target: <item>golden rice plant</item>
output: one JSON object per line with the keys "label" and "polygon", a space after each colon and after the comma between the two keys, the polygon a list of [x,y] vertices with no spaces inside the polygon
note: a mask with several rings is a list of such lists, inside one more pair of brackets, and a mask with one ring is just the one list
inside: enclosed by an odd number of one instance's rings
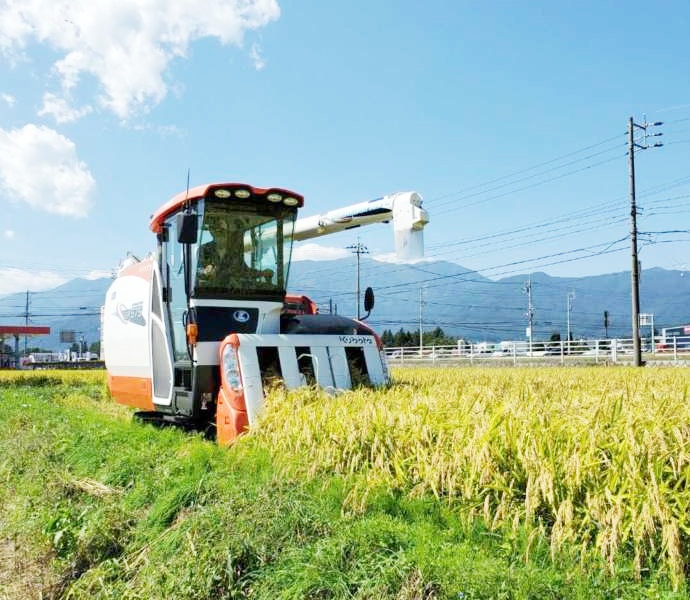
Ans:
{"label": "golden rice plant", "polygon": [[309,477],[327,473],[339,474],[351,481],[353,506],[364,505],[368,491],[385,486],[413,496],[431,494],[459,509],[469,519],[482,519],[490,528],[533,528],[548,534],[554,558],[563,548],[579,548],[581,561],[599,560],[613,572],[618,558],[632,559],[638,577],[650,570],[659,570],[679,586],[690,559],[690,523],[687,516],[690,503],[690,411],[688,404],[689,370],[669,368],[547,368],[522,369],[408,369],[395,371],[395,384],[383,390],[358,389],[332,397],[316,390],[274,391],[255,438],[265,441],[293,469],[310,465],[297,475]]}
{"label": "golden rice plant", "polygon": [[105,382],[105,371],[102,369],[87,369],[83,370],[75,369],[37,369],[35,370],[0,370],[0,385],[49,385],[53,384],[76,385],[100,384]]}

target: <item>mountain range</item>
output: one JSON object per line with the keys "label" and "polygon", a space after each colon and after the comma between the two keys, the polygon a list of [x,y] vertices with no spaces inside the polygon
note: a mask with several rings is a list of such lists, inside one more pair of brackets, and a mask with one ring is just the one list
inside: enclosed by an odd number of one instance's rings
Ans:
{"label": "mountain range", "polygon": [[[363,259],[359,272],[361,298],[365,287],[371,286],[375,292],[375,307],[368,321],[377,331],[405,329],[418,332],[420,320],[425,331],[440,326],[446,334],[477,342],[525,338],[531,296],[533,340],[544,340],[556,332],[565,340],[569,326],[571,338],[631,337],[631,285],[629,272],[574,278],[553,277],[541,272],[492,280],[454,263],[439,261],[399,264]],[[50,326],[52,335],[36,337],[27,344],[52,350],[65,349],[65,344],[60,342],[60,331],[74,331],[76,340],[84,339],[88,344],[100,340],[100,307],[111,279],[74,279],[50,291],[28,293],[28,320],[30,324]],[[348,316],[355,316],[357,272],[353,257],[331,261],[300,261],[292,264],[289,289],[309,296],[318,303],[321,312],[335,311]],[[655,329],[690,323],[690,275],[682,271],[653,268],[642,272],[640,280],[640,312],[653,316]],[[0,325],[24,324],[27,319],[27,293],[0,296]]]}

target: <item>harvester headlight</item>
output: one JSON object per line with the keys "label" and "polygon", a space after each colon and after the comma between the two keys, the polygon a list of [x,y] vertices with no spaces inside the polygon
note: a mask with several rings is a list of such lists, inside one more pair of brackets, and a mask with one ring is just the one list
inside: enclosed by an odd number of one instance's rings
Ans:
{"label": "harvester headlight", "polygon": [[291,207],[296,206],[299,204],[299,200],[296,198],[289,196],[291,197],[286,197],[283,201],[284,204]]}
{"label": "harvester headlight", "polygon": [[223,373],[228,384],[232,389],[238,391],[242,389],[242,385],[238,361],[236,351],[232,346],[228,345],[223,350],[222,361]]}
{"label": "harvester headlight", "polygon": [[214,191],[214,195],[218,198],[224,199],[230,197],[231,193],[229,190],[225,189],[217,189]]}
{"label": "harvester headlight", "polygon": [[271,202],[275,203],[280,202],[284,199],[283,198],[282,194],[276,193],[270,193],[267,195],[267,199]]}
{"label": "harvester headlight", "polygon": [[246,199],[250,197],[252,193],[248,190],[244,189],[239,189],[234,192],[234,195],[238,198],[242,199]]}

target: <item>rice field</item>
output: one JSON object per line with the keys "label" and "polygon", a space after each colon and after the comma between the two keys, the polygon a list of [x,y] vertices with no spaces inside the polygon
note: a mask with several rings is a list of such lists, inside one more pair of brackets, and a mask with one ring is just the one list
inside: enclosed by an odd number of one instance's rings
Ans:
{"label": "rice field", "polygon": [[0,589],[16,587],[13,597],[126,598],[307,598],[686,598],[690,568],[690,447],[689,370],[683,368],[549,367],[545,368],[426,368],[393,370],[394,384],[379,390],[362,388],[330,396],[317,389],[271,390],[260,424],[231,448],[221,448],[197,434],[157,429],[132,421],[130,409],[109,401],[102,372],[0,372],[0,481]]}
{"label": "rice field", "polygon": [[612,575],[620,565],[629,565],[637,579],[659,572],[677,588],[683,583],[690,564],[690,487],[690,409],[687,402],[690,371],[683,369],[591,368],[571,369],[408,369],[395,371],[396,384],[380,392],[363,389],[332,398],[315,391],[274,392],[260,428],[252,435],[271,447],[286,471],[313,478],[330,473],[345,477],[352,487],[344,510],[365,511],[370,490],[384,489],[414,497],[431,494],[456,510],[468,524],[479,520],[497,533],[525,535],[524,560],[529,560],[530,540],[548,539],[553,560],[576,559],[583,565],[606,569]]}

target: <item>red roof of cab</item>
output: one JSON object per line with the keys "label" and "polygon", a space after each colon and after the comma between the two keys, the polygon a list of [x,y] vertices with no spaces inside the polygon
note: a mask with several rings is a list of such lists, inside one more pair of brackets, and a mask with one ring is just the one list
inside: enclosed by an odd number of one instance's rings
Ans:
{"label": "red roof of cab", "polygon": [[303,206],[303,196],[292,191],[281,188],[259,188],[240,183],[214,183],[197,186],[176,195],[152,214],[150,225],[150,229],[155,233],[159,233],[164,221],[171,213],[175,212],[183,206],[187,201],[194,202],[206,196],[210,190],[220,188],[243,188],[250,189],[254,195],[264,195],[270,191],[278,192],[295,197],[299,202],[298,207]]}

